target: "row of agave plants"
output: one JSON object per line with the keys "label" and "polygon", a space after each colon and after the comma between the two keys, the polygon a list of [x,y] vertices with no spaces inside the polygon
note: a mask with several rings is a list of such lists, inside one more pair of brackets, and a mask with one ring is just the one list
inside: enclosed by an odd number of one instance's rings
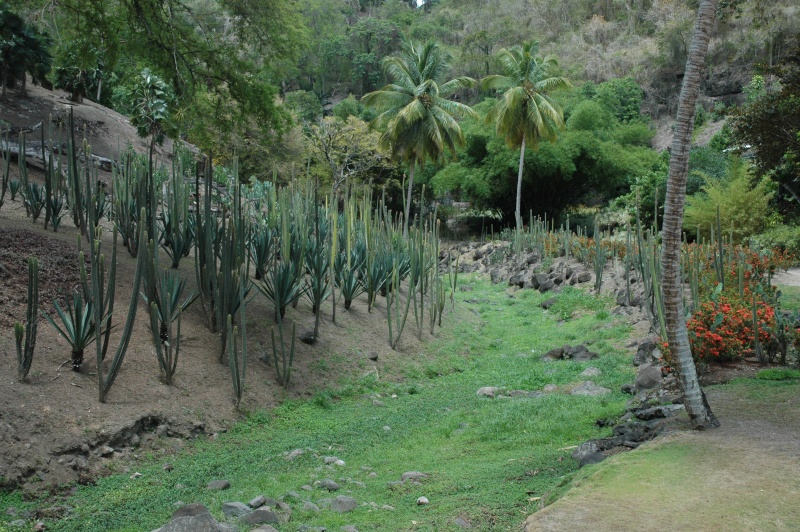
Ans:
{"label": "row of agave plants", "polygon": [[[247,304],[254,297],[264,296],[273,307],[272,360],[279,384],[289,386],[295,350],[296,327],[286,319],[286,310],[306,297],[315,316],[314,332],[305,340],[314,342],[319,335],[323,304],[329,303],[334,322],[338,306],[346,312],[357,297],[363,296],[371,312],[379,296],[385,299],[389,346],[396,348],[411,317],[418,335],[439,326],[448,300],[453,304],[458,267],[446,260],[440,264],[439,227],[435,211],[414,220],[406,228],[401,217],[388,211],[382,198],[374,196],[370,187],[346,187],[340,198],[320,197],[314,183],[297,180],[282,188],[275,183],[241,183],[235,161],[228,177],[221,185],[208,158],[198,162],[187,156],[177,157],[170,168],[153,168],[151,160],[127,149],[113,168],[111,194],[99,185],[97,169],[91,162],[88,145],[79,150],[71,133],[65,136],[67,149],[58,149],[60,142],[42,143],[42,158],[45,162],[45,185],[28,182],[24,149],[20,150],[19,169],[26,182],[20,197],[34,222],[40,215],[28,205],[35,203],[35,195],[26,191],[39,187],[46,224],[57,230],[67,211],[86,242],[78,247],[82,283],[66,301],[54,303],[55,316],[43,315],[70,345],[73,370],[80,371],[87,348],[96,347],[99,399],[103,403],[123,363],[140,300],[147,310],[155,353],[164,381],[170,385],[178,368],[182,316],[191,303],[200,304],[207,328],[219,336],[219,362],[228,361],[237,405],[244,391],[247,362],[247,327],[261,326],[245,317]],[[114,314],[118,239],[136,261],[136,272],[122,336],[105,371]],[[20,380],[24,380],[32,364],[38,318],[37,261],[31,257],[27,321],[15,327]],[[176,269],[185,258],[194,262],[196,290],[189,293],[187,282]],[[3,174],[0,207],[8,184],[10,153],[7,141],[3,153]],[[105,217],[112,226],[110,261],[102,239]],[[160,249],[169,257],[170,267],[161,268]]]}
{"label": "row of agave plants", "polygon": [[[697,363],[737,360],[752,354],[763,362],[800,363],[800,335],[797,330],[800,320],[797,311],[788,312],[781,309],[781,293],[772,283],[773,274],[794,264],[796,258],[779,249],[759,249],[735,242],[731,231],[727,236],[717,217],[717,225],[702,229],[711,238],[690,242],[686,238],[683,246],[681,266],[685,284],[684,307],[692,350]],[[601,232],[597,226],[591,238],[585,229],[570,230],[568,225],[556,228],[554,223],[530,217],[528,226],[521,232],[513,231],[507,236],[511,242],[507,253],[519,255],[535,251],[542,258],[566,257],[576,259],[595,271],[595,291],[600,292],[606,265],[610,260],[622,270],[625,283],[621,300],[628,305],[635,299],[635,282],[639,281],[643,304],[652,321],[654,332],[662,339],[666,338],[664,311],[660,282],[661,272],[661,246],[658,233],[654,228],[646,228],[637,220],[615,231]],[[665,362],[671,362],[668,344],[662,343]]]}

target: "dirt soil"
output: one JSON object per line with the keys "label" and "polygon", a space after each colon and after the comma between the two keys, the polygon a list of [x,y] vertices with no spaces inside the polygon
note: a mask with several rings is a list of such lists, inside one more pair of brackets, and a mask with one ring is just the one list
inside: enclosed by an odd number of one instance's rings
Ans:
{"label": "dirt soil", "polygon": [[[97,401],[96,363],[93,348],[87,351],[82,372],[76,373],[69,368],[70,347],[42,317],[39,322],[37,342],[31,372],[26,383],[18,383],[12,323],[25,319],[27,292],[27,258],[36,255],[40,262],[40,309],[52,313],[52,300],[69,295],[78,284],[77,231],[67,219],[57,233],[43,230],[43,220],[34,225],[27,217],[18,197],[14,203],[8,200],[0,210],[0,405],[0,485],[19,486],[30,492],[45,490],[73,481],[88,482],[110,470],[112,462],[145,449],[158,449],[164,453],[179,450],[186,440],[200,434],[212,435],[240,419],[245,412],[270,407],[288,397],[305,397],[369,373],[385,380],[397,379],[393,362],[423,351],[416,335],[407,330],[396,352],[389,349],[384,303],[381,297],[370,314],[364,299],[355,300],[349,312],[338,306],[335,325],[332,320],[330,303],[324,305],[319,341],[311,347],[298,341],[291,386],[288,392],[276,384],[273,367],[262,358],[271,352],[269,334],[274,322],[272,310],[258,290],[248,306],[248,344],[247,385],[240,409],[235,408],[227,361],[219,363],[219,338],[205,327],[201,305],[196,301],[184,315],[180,358],[173,386],[164,385],[154,353],[145,308],[140,304],[132,340],[118,378],[105,405]],[[122,245],[118,244],[118,275],[114,321],[118,332],[112,335],[110,351],[115,350],[128,307],[135,262]],[[313,315],[307,300],[287,313],[289,321],[296,321],[298,334],[313,329]],[[190,256],[182,261],[178,271],[188,279],[188,289],[195,289],[194,266]],[[104,247],[110,256],[110,231],[106,228]],[[378,353],[377,363],[368,357]],[[169,265],[164,254],[160,264]]]}

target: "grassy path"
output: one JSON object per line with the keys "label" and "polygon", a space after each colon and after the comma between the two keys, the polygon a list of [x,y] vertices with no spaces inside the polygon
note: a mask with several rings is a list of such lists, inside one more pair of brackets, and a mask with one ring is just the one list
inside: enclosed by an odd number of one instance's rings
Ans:
{"label": "grassy path", "polygon": [[[255,413],[215,441],[200,441],[173,457],[144,456],[127,472],[100,480],[96,486],[83,486],[61,503],[75,508],[64,520],[46,522],[50,531],[138,531],[155,529],[167,522],[178,501],[204,503],[219,520],[223,501],[248,501],[257,495],[278,498],[292,492],[298,495],[285,497],[293,509],[291,521],[278,530],[297,530],[301,523],[336,530],[349,523],[361,530],[461,530],[454,522],[458,517],[472,524],[474,530],[515,530],[537,507],[539,498],[558,485],[576,467],[567,448],[590,438],[608,435],[593,422],[619,414],[627,398],[618,389],[633,378],[629,352],[619,348],[631,329],[610,315],[610,302],[567,288],[548,312],[538,306],[546,297],[534,291],[510,292],[481,280],[468,278],[461,284],[473,290],[457,292],[459,301],[439,341],[418,357],[410,354],[403,384],[383,382],[370,375],[341,389],[322,391],[312,401],[290,401],[273,411]],[[303,503],[332,496],[320,489],[305,491],[301,487],[329,477],[342,485],[337,494],[353,496],[361,505],[349,513],[303,511]],[[591,363],[541,362],[541,355],[554,346],[586,342],[603,356]],[[579,375],[588,365],[602,369],[602,375],[591,380],[613,391],[604,397],[571,396],[568,389],[586,379]],[[476,389],[493,385],[509,390],[540,390],[550,383],[559,389],[542,397],[477,398]],[[0,530],[11,518],[4,510],[41,507],[41,503],[22,501],[18,493],[0,495]],[[411,469],[430,475],[420,483],[389,484]],[[225,478],[233,487],[220,493],[206,490],[207,481]],[[325,466],[324,456],[337,456],[345,466]],[[284,454],[295,449],[305,449],[298,458],[287,462]],[[418,507],[416,499],[425,495],[431,504]],[[161,467],[167,459],[175,468],[170,472]],[[412,323],[404,334],[413,334]]]}

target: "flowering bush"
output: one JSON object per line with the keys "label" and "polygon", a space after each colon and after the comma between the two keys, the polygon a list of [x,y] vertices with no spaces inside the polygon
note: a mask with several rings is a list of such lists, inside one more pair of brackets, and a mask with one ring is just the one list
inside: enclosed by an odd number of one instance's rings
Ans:
{"label": "flowering bush", "polygon": [[[717,301],[704,302],[688,321],[687,326],[692,351],[698,360],[707,362],[711,360],[727,361],[739,359],[754,348],[754,339],[752,307],[744,305],[742,300],[720,296]],[[775,327],[775,310],[762,300],[756,304],[757,325],[759,342],[766,348],[772,344],[772,331]]]}

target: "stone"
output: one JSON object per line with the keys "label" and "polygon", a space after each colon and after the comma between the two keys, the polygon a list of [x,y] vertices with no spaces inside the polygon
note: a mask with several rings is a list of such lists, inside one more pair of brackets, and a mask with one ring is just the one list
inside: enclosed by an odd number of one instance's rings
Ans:
{"label": "stone", "polygon": [[8,523],[10,527],[17,528],[21,528],[26,526],[26,521],[23,519],[15,519],[17,520],[13,520]]}
{"label": "stone", "polygon": [[240,521],[247,525],[276,524],[280,523],[278,515],[274,512],[265,508],[260,508],[255,510],[254,510],[242,517]]}
{"label": "stone", "polygon": [[641,365],[634,383],[637,391],[654,389],[659,387],[662,379],[661,368],[657,366],[649,364]]}
{"label": "stone", "polygon": [[578,283],[583,283],[591,281],[592,277],[591,273],[587,271],[583,271],[579,273],[578,273],[576,277]]}
{"label": "stone", "polygon": [[543,391],[546,393],[550,393],[555,392],[558,390],[558,386],[555,384],[548,384],[544,386]]}
{"label": "stone", "polygon": [[476,395],[480,397],[487,397],[494,398],[501,388],[495,387],[482,387],[476,391]]}
{"label": "stone", "polygon": [[354,498],[346,496],[338,496],[330,502],[330,510],[340,513],[344,513],[349,512],[355,509],[358,505],[357,501]]}
{"label": "stone", "polygon": [[561,347],[554,348],[550,350],[545,354],[543,358],[546,358],[554,360],[558,360],[564,358],[564,348],[569,346],[565,346]]}
{"label": "stone", "polygon": [[248,514],[253,510],[249,506],[243,503],[239,502],[224,502],[222,508],[222,513],[227,517],[239,517]]}
{"label": "stone", "polygon": [[307,330],[302,332],[298,335],[298,339],[302,342],[309,345],[313,345],[317,340],[314,334],[313,330]]}
{"label": "stone", "polygon": [[180,517],[201,515],[202,514],[209,514],[210,516],[210,512],[203,504],[197,503],[193,503],[191,504],[187,504],[180,507],[172,514],[171,518],[174,519]]}
{"label": "stone", "polygon": [[456,517],[453,522],[454,524],[460,528],[467,529],[471,529],[474,527],[473,526],[470,522],[465,519],[461,517]]}
{"label": "stone", "polygon": [[302,510],[306,512],[319,512],[320,508],[315,504],[310,501],[305,501],[304,506],[303,504]]}
{"label": "stone", "polygon": [[197,514],[199,515],[184,516],[172,519],[171,521],[161,528],[161,532],[220,532],[221,529],[219,523],[212,517],[210,513]]}
{"label": "stone", "polygon": [[338,457],[334,456],[327,456],[323,458],[325,464],[331,464],[335,463],[338,459]]}
{"label": "stone", "polygon": [[251,508],[255,509],[265,505],[266,503],[266,498],[264,495],[260,495],[248,501],[248,506]]}
{"label": "stone", "polygon": [[420,496],[416,501],[417,505],[428,505],[430,501],[429,500],[429,499],[423,496]]}
{"label": "stone", "polygon": [[589,454],[582,458],[579,463],[579,467],[583,467],[587,465],[594,464],[598,463],[604,460],[606,457],[602,452],[596,452]]}
{"label": "stone", "polygon": [[377,361],[379,356],[377,352],[373,351],[372,351],[368,353],[368,359],[371,361]]}
{"label": "stone", "polygon": [[352,525],[344,525],[346,526],[342,526],[341,529],[344,532],[359,532],[356,526]]}
{"label": "stone", "polygon": [[575,449],[572,454],[572,458],[580,462],[583,458],[591,454],[598,452],[599,450],[598,442],[595,440],[590,440],[582,444]]}
{"label": "stone", "polygon": [[555,296],[544,301],[540,304],[540,307],[546,310],[552,307],[558,300]]}
{"label": "stone", "polygon": [[290,461],[292,461],[304,453],[304,449],[295,449],[284,456],[285,460]]}
{"label": "stone", "polygon": [[410,471],[402,474],[400,479],[404,482],[410,480],[419,481],[428,478],[427,474],[417,471]]}
{"label": "stone", "polygon": [[226,480],[215,480],[207,483],[207,489],[213,491],[217,491],[229,489],[231,486],[230,482]]}
{"label": "stone", "polygon": [[173,464],[169,463],[166,463],[162,465],[162,469],[167,472],[174,470],[174,468]]}
{"label": "stone", "polygon": [[318,486],[321,488],[326,489],[331,492],[337,491],[340,489],[340,485],[331,479],[324,479],[318,482]]}
{"label": "stone", "polygon": [[598,396],[610,394],[612,390],[597,385],[592,381],[585,381],[579,385],[574,388],[571,392],[572,396],[573,395]]}
{"label": "stone", "polygon": [[555,282],[551,279],[549,279],[543,283],[539,285],[538,289],[541,293],[545,293],[553,289],[555,285]]}
{"label": "stone", "polygon": [[105,445],[98,450],[98,454],[101,456],[106,457],[111,455],[114,453],[114,449],[111,447],[107,445]]}
{"label": "stone", "polygon": [[598,353],[586,350],[584,350],[572,357],[575,362],[584,362],[589,361],[595,359],[599,357]]}
{"label": "stone", "polygon": [[621,392],[626,394],[633,395],[635,394],[635,384],[631,383],[627,383],[621,386]]}
{"label": "stone", "polygon": [[279,531],[270,525],[264,525],[250,531],[253,532],[279,532]]}
{"label": "stone", "polygon": [[334,462],[334,466],[335,465],[339,467],[342,467],[346,465],[345,461],[339,459]]}
{"label": "stone", "polygon": [[526,272],[520,272],[511,276],[508,282],[508,286],[516,286],[520,288],[524,287],[526,280]]}
{"label": "stone", "polygon": [[634,414],[636,418],[644,421],[648,421],[654,419],[661,419],[671,417],[686,409],[683,404],[669,404],[669,405],[657,406],[641,410],[637,410]]}
{"label": "stone", "polygon": [[598,368],[594,367],[587,367],[584,371],[579,374],[580,377],[597,377],[601,375],[602,375],[602,371]]}
{"label": "stone", "polygon": [[638,367],[647,364],[652,364],[658,361],[658,356],[655,355],[657,347],[655,341],[651,339],[647,339],[638,345],[636,354],[634,356],[633,365]]}

